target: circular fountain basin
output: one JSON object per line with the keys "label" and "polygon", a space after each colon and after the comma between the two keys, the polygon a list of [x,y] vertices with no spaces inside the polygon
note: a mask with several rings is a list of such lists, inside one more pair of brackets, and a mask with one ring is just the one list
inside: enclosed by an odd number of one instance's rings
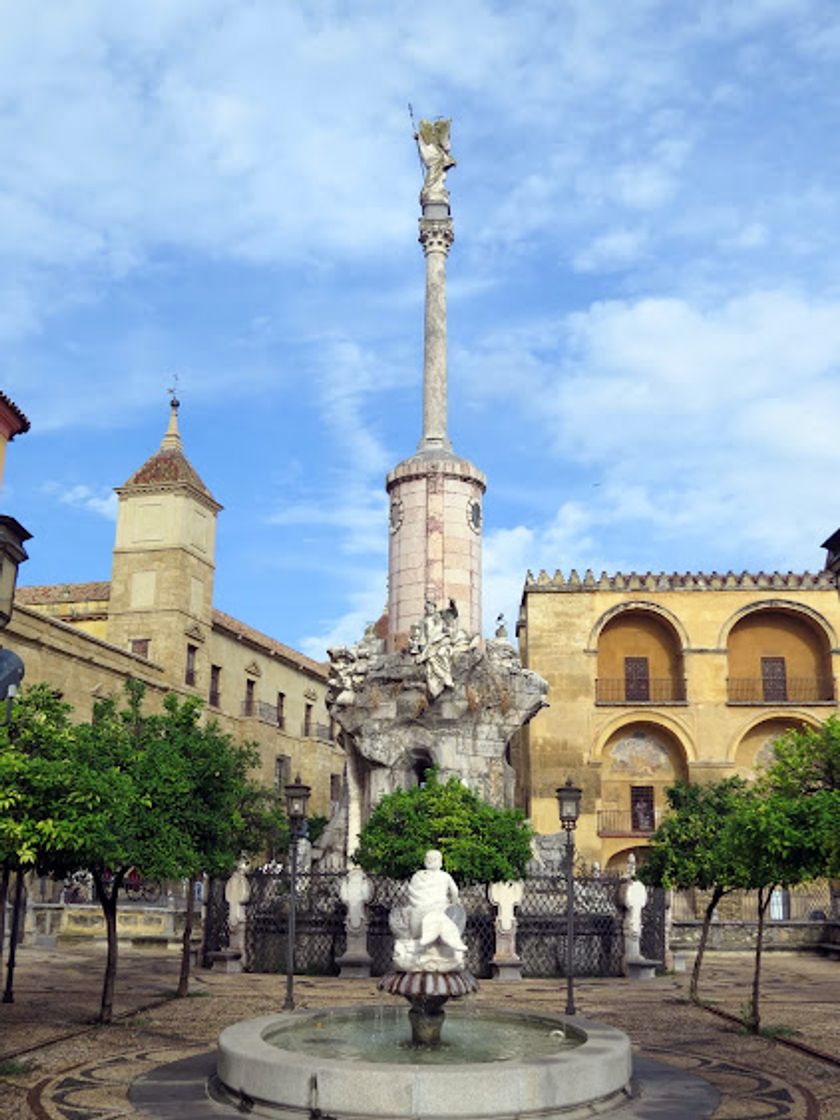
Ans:
{"label": "circular fountain basin", "polygon": [[500,1010],[449,1011],[441,1047],[421,1051],[410,1047],[410,1029],[403,1009],[359,1006],[261,1017],[232,1025],[220,1035],[217,1077],[225,1094],[256,1113],[284,1120],[295,1120],[315,1110],[340,1120],[399,1120],[415,1116],[430,1120],[484,1120],[575,1118],[601,1113],[624,1102],[631,1075],[630,1041],[622,1032],[585,1019],[542,1014],[528,1015]]}

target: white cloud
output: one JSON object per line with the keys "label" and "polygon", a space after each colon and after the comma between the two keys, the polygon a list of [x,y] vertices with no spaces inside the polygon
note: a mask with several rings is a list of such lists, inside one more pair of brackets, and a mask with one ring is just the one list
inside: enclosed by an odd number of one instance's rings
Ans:
{"label": "white cloud", "polygon": [[299,646],[306,655],[319,660],[324,659],[326,650],[335,646],[354,644],[361,638],[367,625],[377,621],[382,614],[386,603],[386,574],[384,569],[370,571],[363,585],[349,591],[347,598],[350,608],[337,619],[327,621],[323,631],[303,637]]}
{"label": "white cloud", "polygon": [[648,237],[644,230],[622,228],[610,230],[599,235],[587,246],[574,256],[573,265],[578,271],[587,272],[619,270],[636,261],[644,249]]}
{"label": "white cloud", "polygon": [[118,505],[117,495],[112,490],[103,488],[95,489],[85,484],[79,484],[66,488],[61,483],[53,482],[44,485],[44,491],[64,504],[96,514],[116,522]]}

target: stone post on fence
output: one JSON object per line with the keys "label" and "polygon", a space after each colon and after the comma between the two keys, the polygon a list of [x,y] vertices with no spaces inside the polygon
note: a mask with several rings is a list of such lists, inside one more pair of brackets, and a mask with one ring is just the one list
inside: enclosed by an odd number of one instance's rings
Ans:
{"label": "stone post on fence", "polygon": [[215,951],[208,954],[212,967],[219,966],[220,970],[230,974],[243,972],[243,963],[246,915],[246,905],[249,899],[250,889],[246,874],[247,864],[241,863],[230,876],[225,885],[225,899],[228,905],[228,921],[230,933],[228,948]]}
{"label": "stone post on fence", "polygon": [[373,889],[370,880],[361,868],[354,867],[342,878],[340,886],[340,897],[347,909],[345,920],[346,940],[346,949],[343,955],[337,959],[340,969],[340,978],[370,978],[372,959],[367,948],[368,914],[367,906],[373,896]]}
{"label": "stone post on fence", "polygon": [[642,913],[647,901],[647,890],[644,884],[635,877],[636,869],[635,857],[631,854],[628,864],[627,873],[619,888],[618,901],[624,911],[623,924],[624,953],[623,958],[624,974],[633,979],[646,980],[655,978],[656,968],[661,962],[644,958],[641,951]]}
{"label": "stone post on fence", "polygon": [[516,941],[517,921],[514,910],[521,904],[524,884],[520,881],[491,883],[488,887],[488,899],[496,908],[495,926],[496,936],[496,950],[491,962],[491,967],[493,978],[504,980],[522,980],[522,962],[516,951]]}

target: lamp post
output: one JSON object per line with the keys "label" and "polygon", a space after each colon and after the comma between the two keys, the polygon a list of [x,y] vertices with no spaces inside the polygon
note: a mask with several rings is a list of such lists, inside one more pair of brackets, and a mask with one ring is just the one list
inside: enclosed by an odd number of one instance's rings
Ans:
{"label": "lamp post", "polygon": [[290,833],[288,938],[287,955],[287,975],[286,998],[283,1006],[284,1010],[294,1010],[295,929],[296,901],[297,857],[298,842],[306,833],[306,810],[311,791],[310,787],[301,783],[299,774],[293,783],[286,783],[285,794]]}
{"label": "lamp post", "polygon": [[565,1011],[566,1015],[576,1015],[573,990],[574,948],[574,833],[579,815],[582,790],[573,784],[571,778],[567,778],[565,785],[556,789],[561,826],[566,833],[567,933],[566,944],[567,999]]}
{"label": "lamp post", "polygon": [[28,558],[23,543],[31,538],[31,534],[13,517],[6,515],[0,515],[0,629],[5,628],[10,621],[19,565]]}
{"label": "lamp post", "polygon": [[[5,629],[11,618],[19,565],[28,558],[23,543],[32,536],[16,519],[7,515],[0,515],[0,630]],[[24,675],[24,664],[18,655],[10,650],[0,647],[0,699],[7,701],[3,722],[7,727],[10,722],[13,699]],[[5,987],[2,996],[2,1003],[13,1003],[13,981],[23,898],[24,872],[19,867],[16,876]]]}

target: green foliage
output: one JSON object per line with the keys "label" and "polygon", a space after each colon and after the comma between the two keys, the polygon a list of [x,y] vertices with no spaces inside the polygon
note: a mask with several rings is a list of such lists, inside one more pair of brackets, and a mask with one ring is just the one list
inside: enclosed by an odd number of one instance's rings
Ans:
{"label": "green foliage", "polygon": [[817,828],[810,800],[752,788],[743,794],[724,830],[724,840],[728,847],[738,884],[746,889],[770,889],[781,886],[788,887],[817,877],[824,872],[823,856],[818,840]]}
{"label": "green foliage", "polygon": [[7,860],[14,866],[32,866],[41,850],[54,839],[57,828],[51,790],[54,760],[67,760],[72,752],[73,729],[69,717],[71,710],[47,684],[39,684],[22,691],[14,700],[10,724],[0,727],[0,860]]}
{"label": "green foliage", "polygon": [[808,795],[826,791],[840,793],[840,719],[832,715],[818,729],[806,728],[791,730],[774,743],[774,758],[763,776],[763,783],[778,792],[794,795]]}
{"label": "green foliage", "polygon": [[28,1074],[38,1067],[33,1061],[22,1060],[14,1058],[0,1060],[0,1077],[16,1076]]}
{"label": "green foliage", "polygon": [[824,864],[823,873],[831,877],[840,877],[840,719],[832,715],[818,729],[806,728],[790,731],[775,743],[773,761],[762,776],[760,786],[770,792],[792,798],[806,798],[813,827],[813,841],[821,854]]}
{"label": "green foliage", "polygon": [[638,876],[649,885],[671,888],[711,890],[717,887],[725,891],[742,885],[739,879],[741,871],[736,864],[726,826],[746,792],[747,785],[741,778],[734,777],[703,785],[680,782],[666,792],[671,810],[653,836],[647,856]]}
{"label": "green foliage", "polygon": [[412,789],[395,791],[379,802],[361,833],[359,846],[352,859],[370,873],[405,879],[422,866],[425,852],[432,847],[442,852],[446,869],[460,885],[524,878],[531,853],[532,831],[520,810],[495,808],[484,802],[455,777],[441,785],[432,772],[427,772],[427,784]]}
{"label": "green foliage", "polygon": [[317,843],[328,823],[328,817],[321,815],[314,815],[307,818],[307,832],[308,838],[313,845]]}

